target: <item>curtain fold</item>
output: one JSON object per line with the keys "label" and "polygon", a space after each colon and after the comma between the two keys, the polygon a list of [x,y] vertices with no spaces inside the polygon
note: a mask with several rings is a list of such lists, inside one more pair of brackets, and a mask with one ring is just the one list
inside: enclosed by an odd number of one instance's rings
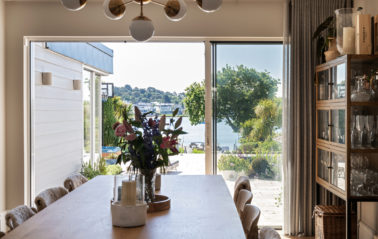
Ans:
{"label": "curtain fold", "polygon": [[315,73],[315,67],[318,62],[316,55],[316,42],[312,40],[312,36],[318,25],[322,23],[327,17],[334,14],[335,9],[347,7],[351,7],[353,0],[287,0],[284,4],[285,15],[284,28],[284,90],[283,97],[284,105],[283,110],[284,116],[283,120],[284,136],[283,169],[284,167],[284,233],[290,235],[298,236],[299,235],[309,236],[314,234],[312,215],[315,199],[315,103],[314,99],[315,91],[314,83]]}

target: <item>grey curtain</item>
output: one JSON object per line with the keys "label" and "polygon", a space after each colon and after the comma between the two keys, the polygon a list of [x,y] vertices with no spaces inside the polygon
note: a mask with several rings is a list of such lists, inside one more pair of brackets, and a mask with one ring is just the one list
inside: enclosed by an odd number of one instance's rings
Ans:
{"label": "grey curtain", "polygon": [[318,25],[322,23],[327,17],[333,14],[335,9],[347,7],[351,7],[353,0],[287,0],[285,4],[286,20],[285,19],[284,48],[284,116],[283,122],[284,130],[284,153],[283,157],[284,177],[284,230],[285,234],[297,236],[302,235],[306,236],[313,235],[314,231],[312,217],[312,213],[315,201],[315,131],[314,74],[315,67],[318,63],[316,55],[316,43],[312,40],[312,36]]}

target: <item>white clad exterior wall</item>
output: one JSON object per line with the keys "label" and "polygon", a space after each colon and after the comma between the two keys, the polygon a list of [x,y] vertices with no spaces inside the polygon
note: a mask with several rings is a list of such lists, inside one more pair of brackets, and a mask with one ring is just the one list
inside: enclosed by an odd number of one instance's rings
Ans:
{"label": "white clad exterior wall", "polygon": [[[32,102],[33,122],[32,127],[34,136],[32,141],[34,142],[34,160],[35,164],[34,169],[34,196],[40,192],[50,187],[62,186],[65,178],[75,172],[80,171],[83,151],[83,115],[82,90],[73,90],[73,79],[82,79],[82,64],[76,61],[53,52],[45,48],[42,43],[34,43],[34,60],[32,63],[34,66],[34,101]],[[52,85],[42,85],[41,72],[52,72]]]}

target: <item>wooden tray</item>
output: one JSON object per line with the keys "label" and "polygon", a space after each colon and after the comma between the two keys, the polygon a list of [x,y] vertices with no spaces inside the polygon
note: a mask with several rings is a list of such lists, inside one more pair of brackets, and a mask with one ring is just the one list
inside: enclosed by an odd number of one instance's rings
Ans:
{"label": "wooden tray", "polygon": [[157,212],[162,211],[169,210],[170,208],[170,203],[171,201],[169,197],[162,195],[155,195],[155,202],[148,204],[149,207],[148,208],[147,213]]}

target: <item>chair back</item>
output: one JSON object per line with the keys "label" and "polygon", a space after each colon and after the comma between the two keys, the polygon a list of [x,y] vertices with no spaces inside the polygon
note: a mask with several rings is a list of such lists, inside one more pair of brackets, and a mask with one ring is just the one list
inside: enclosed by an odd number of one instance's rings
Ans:
{"label": "chair back", "polygon": [[262,239],[281,239],[281,238],[277,231],[276,232],[273,228],[267,227],[265,227],[261,229],[259,234],[259,238]]}
{"label": "chair back", "polygon": [[37,207],[38,211],[38,212],[42,210],[65,195],[69,192],[64,188],[62,187],[54,187],[56,188],[51,188],[44,191],[37,195],[35,199],[35,203]]}
{"label": "chair back", "polygon": [[36,212],[34,211],[29,207],[25,205],[21,205],[9,211],[5,216],[6,225],[8,226],[10,230],[13,230],[14,229],[36,214]]}
{"label": "chair back", "polygon": [[74,174],[74,175],[67,177],[65,181],[64,182],[64,186],[70,193],[78,187],[87,182],[88,180],[87,178],[80,174]]}
{"label": "chair back", "polygon": [[246,239],[258,239],[258,223],[260,215],[261,212],[260,212],[259,208],[250,204],[247,204],[244,209],[242,217],[242,223],[243,227],[246,237]]}
{"label": "chair back", "polygon": [[245,189],[246,190],[251,191],[251,188],[249,178],[246,176],[241,176],[235,181],[234,188],[234,195],[233,197],[235,205],[237,202],[237,200],[238,194],[241,189]]}
{"label": "chair back", "polygon": [[244,210],[246,204],[250,204],[252,202],[253,196],[252,192],[249,191],[244,189],[241,189],[238,194],[237,200],[236,204],[237,210],[240,216],[241,216]]}

